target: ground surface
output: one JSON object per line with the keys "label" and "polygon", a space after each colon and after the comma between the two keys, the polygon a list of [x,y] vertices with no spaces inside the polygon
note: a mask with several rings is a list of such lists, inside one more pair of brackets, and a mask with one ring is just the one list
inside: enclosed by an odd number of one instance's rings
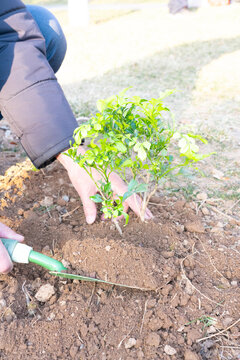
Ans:
{"label": "ground surface", "polygon": [[[47,271],[32,265],[17,265],[11,275],[0,275],[0,309],[1,313],[0,340],[0,359],[117,359],[238,359],[240,354],[239,344],[240,322],[222,334],[208,340],[196,341],[227,328],[238,320],[240,308],[239,270],[240,266],[240,248],[238,228],[233,218],[219,221],[207,202],[199,209],[200,202],[187,202],[181,199],[160,196],[153,198],[150,207],[155,216],[154,222],[142,225],[132,213],[130,223],[123,231],[122,239],[111,223],[98,221],[92,226],[86,226],[80,202],[65,173],[56,163],[39,172],[26,171],[28,165],[24,163],[8,170],[1,182],[2,203],[0,217],[3,222],[25,235],[26,242],[36,250],[64,261],[74,272],[140,288],[140,290],[67,280],[61,280],[49,275]],[[35,296],[40,287],[48,283],[55,287],[49,300],[38,301]],[[31,304],[27,306],[25,291],[29,294]]]}
{"label": "ground surface", "polygon": [[[240,257],[239,205],[240,193],[239,170],[240,161],[239,116],[240,6],[234,5],[229,7],[203,9],[199,11],[170,16],[166,8],[132,12],[121,16],[94,18],[87,29],[78,30],[68,27],[66,13],[57,12],[68,39],[68,54],[58,76],[76,115],[87,117],[96,109],[96,100],[116,93],[129,85],[133,86],[129,93],[147,97],[156,96],[167,88],[180,89],[166,102],[175,114],[177,122],[184,126],[192,126],[209,140],[207,151],[218,152],[201,165],[206,177],[170,178],[149,206],[156,217],[153,223],[141,224],[132,213],[130,223],[123,231],[122,239],[110,222],[103,223],[99,220],[92,226],[86,226],[80,202],[63,169],[55,164],[42,171],[35,173],[5,121],[0,122],[0,202],[0,220],[25,235],[26,242],[37,250],[66,262],[75,272],[145,289],[140,290],[63,280],[50,276],[47,271],[35,266],[15,266],[13,274],[0,276],[0,358],[5,360],[36,359],[67,359],[128,360],[133,359],[236,360],[240,359],[240,294],[239,281]],[[54,286],[52,297],[44,302],[36,300],[35,296],[41,286],[46,284]],[[26,292],[31,301],[27,307]],[[213,334],[211,339],[197,341]]]}

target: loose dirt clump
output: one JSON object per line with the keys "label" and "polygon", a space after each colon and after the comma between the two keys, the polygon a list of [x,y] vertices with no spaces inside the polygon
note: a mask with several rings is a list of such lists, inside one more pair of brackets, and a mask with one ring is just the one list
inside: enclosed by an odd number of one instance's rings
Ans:
{"label": "loose dirt clump", "polygon": [[[0,221],[6,223],[25,236],[25,242],[35,249],[64,262],[72,272],[144,289],[144,291],[103,284],[62,279],[52,276],[45,270],[36,265],[16,265],[10,275],[0,275],[0,358],[4,360],[40,359],[49,360],[75,359],[100,360],[173,359],[194,360],[219,359],[221,354],[230,359],[238,359],[239,352],[240,321],[238,321],[240,309],[240,290],[239,227],[227,221],[221,222],[211,210],[205,215],[196,209],[196,204],[187,202],[182,198],[170,198],[160,194],[151,201],[150,208],[155,217],[153,222],[141,223],[131,212],[129,226],[122,224],[123,234],[121,238],[113,223],[99,219],[91,226],[86,224],[81,202],[62,168],[56,162],[40,172],[24,171],[24,163],[7,172],[0,186],[2,205],[0,211]],[[52,289],[51,294],[43,299],[35,296],[42,287]],[[221,232],[212,231],[216,223]],[[200,340],[213,335],[210,339]]]}
{"label": "loose dirt clump", "polygon": [[86,274],[96,273],[98,277],[107,281],[123,284],[148,290],[156,290],[162,287],[167,283],[173,280],[176,275],[174,271],[174,264],[173,260],[167,260],[155,250],[143,248],[123,241],[116,241],[112,239],[87,238],[82,241],[73,241],[69,240],[63,248],[63,254],[65,259],[67,259],[76,270],[77,274],[82,271]]}

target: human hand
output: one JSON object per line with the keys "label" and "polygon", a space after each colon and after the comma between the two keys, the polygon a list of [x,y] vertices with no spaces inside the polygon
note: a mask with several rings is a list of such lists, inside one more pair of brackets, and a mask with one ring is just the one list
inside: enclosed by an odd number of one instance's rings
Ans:
{"label": "human hand", "polygon": [[[90,198],[90,196],[94,196],[97,192],[97,188],[94,182],[89,176],[86,171],[77,164],[69,157],[62,153],[57,156],[57,158],[66,169],[68,172],[69,177],[72,183],[79,195],[81,199],[87,223],[91,224],[95,221],[97,213],[96,205]],[[115,173],[111,173],[110,178],[111,183],[113,192],[117,194],[122,196],[127,190],[127,186],[125,182]],[[140,216],[140,208],[141,200],[139,196],[135,196],[138,203],[137,206],[134,196],[130,196],[124,203],[124,212],[128,212],[127,211],[129,207],[136,213],[136,215]],[[96,182],[100,180],[100,176],[98,172],[93,168],[92,172],[94,179]],[[150,210],[146,208],[145,217],[146,221],[154,217],[153,216]],[[83,146],[80,146],[78,150],[79,154],[84,154],[85,150]]]}
{"label": "human hand", "polygon": [[[12,270],[13,265],[10,258],[8,253],[5,247],[0,240],[0,273],[4,273],[5,274]],[[0,223],[0,238],[7,238],[16,240],[20,242],[21,242],[25,239],[24,238],[23,236],[16,233],[11,229],[7,226],[2,223]]]}

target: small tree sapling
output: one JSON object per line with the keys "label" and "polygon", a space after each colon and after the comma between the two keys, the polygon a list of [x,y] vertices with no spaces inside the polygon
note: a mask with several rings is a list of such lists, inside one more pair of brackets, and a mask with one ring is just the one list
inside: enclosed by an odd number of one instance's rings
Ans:
{"label": "small tree sapling", "polygon": [[[104,217],[113,219],[118,229],[120,225],[115,221],[119,216],[123,215],[128,223],[128,215],[124,212],[123,203],[129,196],[135,196],[137,202],[136,193],[142,193],[139,212],[141,220],[144,221],[145,212],[150,199],[157,189],[162,179],[170,173],[187,166],[192,167],[199,161],[211,155],[209,154],[199,154],[199,149],[195,140],[206,143],[205,139],[200,136],[188,132],[184,133],[176,128],[172,115],[166,119],[162,116],[170,111],[163,103],[163,98],[170,94],[174,91],[168,91],[158,98],[147,100],[138,96],[126,97],[126,89],[119,94],[103,100],[99,100],[97,104],[99,112],[88,121],[77,128],[74,133],[75,143],[67,153],[72,159],[87,171],[99,190],[99,194],[91,197],[92,201],[101,203]],[[128,191],[122,195],[113,193],[109,178],[112,172],[118,173],[123,180],[128,184]],[[84,138],[88,141],[87,150],[83,155],[78,155],[77,149]],[[102,178],[97,183],[91,174],[94,168]],[[174,145],[178,147],[177,157],[174,150]]]}

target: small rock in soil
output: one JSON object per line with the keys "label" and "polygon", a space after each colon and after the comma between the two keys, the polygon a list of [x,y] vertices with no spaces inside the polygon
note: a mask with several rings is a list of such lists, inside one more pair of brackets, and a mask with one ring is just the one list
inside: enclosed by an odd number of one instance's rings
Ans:
{"label": "small rock in soil", "polygon": [[21,208],[19,208],[17,212],[19,214],[17,215],[21,215],[20,216],[24,214],[24,210]]}
{"label": "small rock in soil", "polygon": [[40,203],[41,206],[48,207],[52,205],[53,203],[53,198],[48,196],[45,196],[45,197]]}
{"label": "small rock in soil", "polygon": [[202,210],[203,215],[209,215],[210,213],[211,212],[207,209],[209,208],[203,207]]}
{"label": "small rock in soil", "polygon": [[46,284],[42,286],[41,286],[38,291],[35,295],[35,297],[38,301],[42,302],[46,302],[47,301],[54,295],[55,291],[54,287],[50,284]]}
{"label": "small rock in soil", "polygon": [[125,348],[128,349],[129,349],[135,346],[136,344],[136,339],[134,338],[129,338],[125,343]]}
{"label": "small rock in soil", "polygon": [[66,201],[62,198],[60,198],[57,200],[57,204],[60,206],[65,206],[66,205]]}
{"label": "small rock in soil", "polygon": [[156,303],[156,299],[149,299],[149,301],[147,303],[147,308],[150,308],[148,309],[155,307]]}
{"label": "small rock in soil", "polygon": [[141,351],[138,351],[137,355],[138,359],[143,359],[144,358],[144,354],[143,351],[139,350]]}
{"label": "small rock in soil", "polygon": [[163,323],[160,319],[156,318],[154,318],[150,320],[148,324],[148,328],[152,330],[152,331],[156,331],[160,329],[161,327],[162,329]]}
{"label": "small rock in soil", "polygon": [[205,201],[208,197],[207,193],[203,192],[198,194],[197,195],[196,197],[198,200]]}
{"label": "small rock in soil", "polygon": [[6,307],[6,303],[5,299],[0,299],[0,310],[5,308]]}
{"label": "small rock in soil", "polygon": [[12,322],[16,317],[16,316],[12,309],[11,308],[7,308],[4,313],[5,320],[6,320],[8,324]]}
{"label": "small rock in soil", "polygon": [[187,343],[188,345],[192,345],[193,341],[194,342],[201,337],[201,335],[197,329],[193,329],[191,330],[190,330],[187,336]]}
{"label": "small rock in soil", "polygon": [[216,333],[216,328],[212,325],[207,329],[207,333],[210,334]]}
{"label": "small rock in soil", "polygon": [[160,336],[156,333],[151,333],[147,335],[146,340],[146,345],[157,347],[159,346],[160,342]]}
{"label": "small rock in soil", "polygon": [[164,287],[163,288],[161,291],[162,295],[167,295],[165,296],[169,295],[169,294],[173,287],[171,284],[169,284]]}
{"label": "small rock in soil", "polygon": [[172,356],[176,354],[177,353],[176,349],[172,347],[169,345],[165,345],[164,350],[164,352],[168,355]]}
{"label": "small rock in soil", "polygon": [[72,345],[70,349],[70,355],[72,359],[73,357],[73,360],[76,356],[78,352],[78,347],[74,345]]}
{"label": "small rock in soil", "polygon": [[224,319],[223,319],[222,323],[224,328],[228,327],[233,321],[233,318],[229,317],[228,317]]}
{"label": "small rock in soil", "polygon": [[81,336],[84,338],[84,336],[85,338],[88,332],[88,329],[86,324],[83,324],[80,329]]}
{"label": "small rock in soil", "polygon": [[190,350],[186,350],[185,354],[184,355],[184,360],[200,360],[197,354],[193,352]]}
{"label": "small rock in soil", "polygon": [[62,198],[65,202],[69,202],[69,196],[65,195],[63,195]]}
{"label": "small rock in soil", "polygon": [[161,254],[163,257],[167,259],[173,257],[174,256],[174,252],[172,251],[162,251]]}
{"label": "small rock in soil", "polygon": [[151,202],[158,204],[162,202],[162,199],[160,197],[156,196],[152,196],[150,199],[150,203]]}
{"label": "small rock in soil", "polygon": [[231,271],[227,270],[229,271],[226,271],[226,277],[230,280],[232,276],[232,275]]}
{"label": "small rock in soil", "polygon": [[80,231],[80,227],[77,227],[77,226],[73,228],[74,233],[75,232],[79,232]]}
{"label": "small rock in soil", "polygon": [[222,228],[218,227],[214,227],[211,229],[211,233],[217,233],[222,232]]}
{"label": "small rock in soil", "polygon": [[222,180],[224,176],[224,173],[222,171],[215,169],[213,169],[212,173],[213,177],[219,180]]}
{"label": "small rock in soil", "polygon": [[203,224],[200,222],[189,222],[185,224],[185,230],[192,233],[196,232],[197,233],[203,233],[205,232]]}
{"label": "small rock in soil", "polygon": [[195,290],[191,283],[188,281],[186,283],[185,290],[188,295],[192,295],[193,294]]}

